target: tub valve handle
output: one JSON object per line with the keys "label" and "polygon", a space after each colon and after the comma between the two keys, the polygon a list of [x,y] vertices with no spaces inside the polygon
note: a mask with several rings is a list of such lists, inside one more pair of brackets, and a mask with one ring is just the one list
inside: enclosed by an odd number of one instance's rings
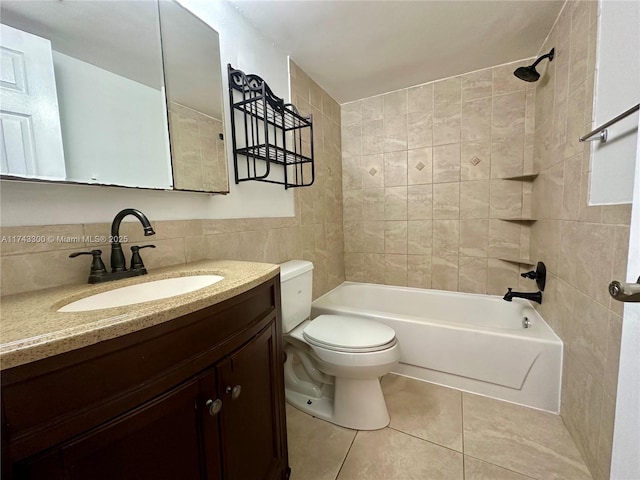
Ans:
{"label": "tub valve handle", "polygon": [[519,274],[524,278],[535,280],[538,287],[541,291],[544,291],[546,282],[546,265],[542,262],[538,262],[535,270]]}

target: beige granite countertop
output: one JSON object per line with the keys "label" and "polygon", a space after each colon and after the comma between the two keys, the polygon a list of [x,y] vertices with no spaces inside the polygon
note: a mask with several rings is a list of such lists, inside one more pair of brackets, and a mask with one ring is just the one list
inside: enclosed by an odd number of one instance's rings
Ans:
{"label": "beige granite countertop", "polygon": [[[279,266],[270,264],[235,261],[203,261],[184,265],[178,265],[155,270],[144,276],[95,285],[74,285],[7,296],[0,298],[0,369],[6,369],[111,339],[168,321],[215,304],[247,291],[278,274]],[[66,313],[56,312],[60,307],[87,296],[117,288],[153,280],[199,274],[210,274],[223,276],[224,280],[205,288],[165,299],[125,306],[84,312]]]}

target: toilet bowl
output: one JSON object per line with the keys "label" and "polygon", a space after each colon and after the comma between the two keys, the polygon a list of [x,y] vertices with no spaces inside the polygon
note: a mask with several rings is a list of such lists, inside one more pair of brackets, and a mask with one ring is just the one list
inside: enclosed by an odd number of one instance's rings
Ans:
{"label": "toilet bowl", "polygon": [[322,315],[310,321],[312,273],[313,265],[309,262],[296,260],[281,264],[283,326],[286,357],[285,366],[285,390],[287,401],[300,410],[338,425],[359,430],[373,430],[383,428],[389,424],[390,419],[380,384],[379,378],[388,373],[397,363],[400,356],[399,347],[393,329],[386,325],[368,319],[338,315]]}

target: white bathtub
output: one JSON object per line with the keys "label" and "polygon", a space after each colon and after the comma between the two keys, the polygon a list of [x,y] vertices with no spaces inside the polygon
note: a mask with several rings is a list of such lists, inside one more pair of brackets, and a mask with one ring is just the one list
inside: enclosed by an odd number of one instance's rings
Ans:
{"label": "white bathtub", "polygon": [[[501,297],[360,283],[345,282],[312,303],[312,318],[322,314],[344,314],[368,317],[389,325],[395,330],[401,348],[401,359],[395,373],[555,413],[559,412],[562,364],[562,342],[527,300],[516,299],[512,302],[505,302]],[[522,328],[525,317],[530,323],[530,328]]]}

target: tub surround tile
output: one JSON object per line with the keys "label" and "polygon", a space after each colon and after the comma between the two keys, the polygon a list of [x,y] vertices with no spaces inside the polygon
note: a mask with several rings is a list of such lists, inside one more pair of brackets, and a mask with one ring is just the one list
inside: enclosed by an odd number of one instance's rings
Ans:
{"label": "tub surround tile", "polygon": [[407,286],[418,288],[431,288],[432,284],[432,264],[431,266],[432,259],[431,255],[417,255],[411,254],[408,255],[407,276]]}
{"label": "tub surround tile", "polygon": [[384,188],[384,220],[407,220],[407,189],[406,185],[401,187]]}
{"label": "tub surround tile", "polygon": [[383,120],[370,120],[368,121],[363,121],[362,126],[362,143],[361,150],[363,155],[376,154],[383,153],[384,149],[384,135]]}
{"label": "tub surround tile", "polygon": [[452,143],[454,144],[440,145],[433,148],[433,183],[456,182],[460,180],[460,143]]}
{"label": "tub surround tile", "polygon": [[408,263],[407,255],[395,254],[386,254],[385,252],[384,259],[385,266],[384,273],[384,283],[390,285],[405,286],[407,285]]}
{"label": "tub surround tile", "polygon": [[407,186],[407,151],[400,151],[398,152],[384,153],[384,187],[403,186]]}
{"label": "tub surround tile", "polygon": [[442,183],[433,185],[433,219],[458,219],[460,216],[460,183],[455,182],[453,183]]}
{"label": "tub surround tile", "polygon": [[453,451],[421,440],[389,428],[376,431],[358,432],[351,448],[337,479],[342,480],[382,478],[390,480],[402,480],[424,478],[444,478],[452,480],[463,480],[463,463],[462,454]]}
{"label": "tub surround tile", "polygon": [[459,289],[462,291],[472,293],[485,294],[487,290],[487,259],[483,257],[469,257],[460,255],[459,260]]}
{"label": "tub surround tile", "polygon": [[432,167],[433,163],[432,158],[432,148],[430,147],[408,150],[407,169],[407,182],[409,185],[422,184],[428,184],[432,183]]}
{"label": "tub surround tile", "polygon": [[461,155],[460,172],[462,181],[485,179],[490,178],[491,156],[491,146],[490,142],[463,142],[461,145]]}
{"label": "tub surround tile", "polygon": [[[356,127],[360,126],[361,145],[358,160],[344,159],[344,191],[363,189],[362,221],[383,221],[456,220],[459,234],[446,252],[441,251],[437,239],[428,248],[415,224],[407,227],[407,255],[431,255],[428,281],[443,288],[474,292],[486,290],[489,265],[468,257],[462,267],[457,256],[480,258],[506,256],[528,256],[531,249],[530,224],[519,225],[519,236],[506,240],[494,237],[489,254],[488,218],[512,218],[532,216],[533,196],[532,185],[516,181],[500,182],[501,178],[523,174],[526,168],[533,172],[534,148],[537,133],[535,122],[536,90],[511,77],[515,66],[530,64],[529,59],[384,94],[349,104],[345,116],[347,135],[357,136]],[[493,264],[491,273],[492,283],[503,284],[512,272]],[[347,222],[358,218],[358,208],[349,197],[344,206]],[[408,283],[422,284],[421,274],[408,270]],[[362,253],[374,253],[373,241],[361,243]],[[474,282],[472,272],[481,271],[482,281]],[[498,251],[503,243],[508,245],[509,252]],[[463,225],[469,219],[484,221]],[[350,250],[355,243],[346,238]],[[382,278],[386,273],[380,272],[374,277]],[[547,156],[537,154],[541,162]],[[359,168],[360,179],[354,172]],[[433,235],[439,235],[435,227]]]}
{"label": "tub surround tile", "polygon": [[470,394],[463,393],[464,431],[464,448],[465,454],[505,467],[512,471],[542,479],[592,479],[559,416]]}
{"label": "tub surround tile", "polygon": [[391,418],[390,428],[394,429],[457,451],[462,453],[462,413],[461,392],[424,382],[420,382],[401,376],[391,374],[384,377],[381,383]]}
{"label": "tub surround tile", "polygon": [[361,180],[363,189],[382,188],[385,186],[385,171],[384,154],[375,154],[373,155],[364,155],[361,159]]}
{"label": "tub surround tile", "polygon": [[433,184],[427,184],[425,185],[411,185],[407,187],[408,201],[408,219],[412,220],[433,219]]}
{"label": "tub surround tile", "polygon": [[492,75],[491,69],[486,69],[464,75],[461,78],[462,100],[463,102],[487,97],[491,97],[493,88]]}

